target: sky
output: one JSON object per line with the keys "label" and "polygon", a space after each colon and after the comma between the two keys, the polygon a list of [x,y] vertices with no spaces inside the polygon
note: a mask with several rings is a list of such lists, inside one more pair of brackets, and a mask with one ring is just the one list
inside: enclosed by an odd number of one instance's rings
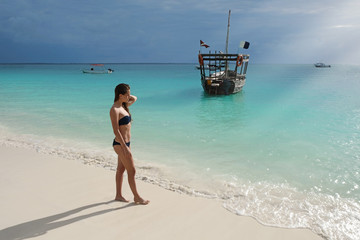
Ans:
{"label": "sky", "polygon": [[[248,50],[240,49],[242,53],[250,54],[250,61],[255,63],[298,64],[311,64],[317,62],[323,62],[331,64],[360,64],[360,0],[204,0],[198,1],[190,0],[47,0],[0,0],[0,63],[196,63],[199,50],[203,52],[219,50],[224,52],[227,32],[228,11],[231,9],[229,52],[239,53],[239,43],[244,40],[251,42]],[[207,49],[200,49],[200,39],[211,46]]]}

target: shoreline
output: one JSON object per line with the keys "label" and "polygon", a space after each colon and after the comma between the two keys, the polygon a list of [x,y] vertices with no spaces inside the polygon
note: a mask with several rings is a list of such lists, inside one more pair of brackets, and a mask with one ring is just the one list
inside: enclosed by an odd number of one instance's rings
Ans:
{"label": "shoreline", "polygon": [[[0,239],[24,239],[28,238],[43,239],[46,235],[46,239],[73,239],[80,236],[84,239],[97,239],[101,238],[110,239],[138,239],[142,238],[151,239],[232,239],[241,237],[247,239],[324,239],[307,229],[289,229],[265,226],[250,217],[237,216],[223,208],[220,201],[181,194],[167,190],[149,183],[137,180],[138,189],[142,197],[151,201],[148,206],[138,206],[132,203],[124,203],[113,201],[115,184],[115,172],[108,169],[86,165],[78,161],[69,160],[61,157],[38,153],[34,150],[17,148],[6,146],[0,146],[1,197],[2,201],[1,208],[2,216],[7,216],[0,219]],[[132,195],[126,180],[124,180],[124,195],[131,201]]]}

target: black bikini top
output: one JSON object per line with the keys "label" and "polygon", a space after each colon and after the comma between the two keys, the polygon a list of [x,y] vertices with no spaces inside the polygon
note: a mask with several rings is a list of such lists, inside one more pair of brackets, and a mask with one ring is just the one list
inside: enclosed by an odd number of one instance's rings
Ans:
{"label": "black bikini top", "polygon": [[126,125],[130,123],[131,121],[131,116],[126,116],[122,117],[119,121],[119,126],[122,125]]}

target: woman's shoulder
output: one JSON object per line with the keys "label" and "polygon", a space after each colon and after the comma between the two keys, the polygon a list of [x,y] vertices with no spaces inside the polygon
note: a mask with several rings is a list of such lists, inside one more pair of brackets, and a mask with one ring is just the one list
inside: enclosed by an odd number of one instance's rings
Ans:
{"label": "woman's shoulder", "polygon": [[115,104],[114,103],[110,109],[110,114],[125,115],[126,115],[125,109],[121,106],[119,106]]}
{"label": "woman's shoulder", "polygon": [[113,104],[110,109],[110,114],[115,114],[120,112],[120,107],[114,104]]}

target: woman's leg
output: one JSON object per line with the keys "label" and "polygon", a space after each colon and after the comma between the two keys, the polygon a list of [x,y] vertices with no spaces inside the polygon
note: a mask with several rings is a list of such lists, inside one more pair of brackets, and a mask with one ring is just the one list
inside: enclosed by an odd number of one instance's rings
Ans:
{"label": "woman's leg", "polygon": [[135,176],[136,172],[134,163],[132,158],[125,158],[124,154],[121,148],[121,146],[114,146],[114,149],[117,154],[118,154],[118,158],[126,170],[127,172],[129,185],[132,192],[134,196],[134,199],[135,203],[142,204],[147,204],[150,202],[147,200],[145,200],[141,198],[137,191],[136,183],[135,180]]}
{"label": "woman's leg", "polygon": [[118,155],[118,164],[116,174],[116,194],[115,199],[116,201],[129,202],[129,201],[122,196],[122,188],[123,178],[123,174],[125,170],[125,168],[122,163]]}

